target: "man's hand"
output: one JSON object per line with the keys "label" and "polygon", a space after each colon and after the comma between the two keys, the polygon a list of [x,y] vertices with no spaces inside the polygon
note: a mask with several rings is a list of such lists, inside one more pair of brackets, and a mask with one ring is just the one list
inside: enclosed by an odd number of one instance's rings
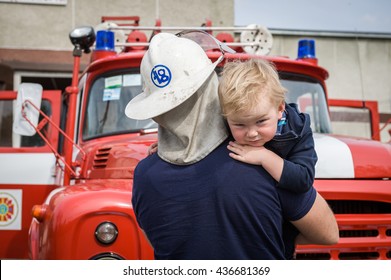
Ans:
{"label": "man's hand", "polygon": [[153,143],[148,149],[148,155],[151,155],[157,152],[158,148],[158,143],[156,142],[157,143]]}

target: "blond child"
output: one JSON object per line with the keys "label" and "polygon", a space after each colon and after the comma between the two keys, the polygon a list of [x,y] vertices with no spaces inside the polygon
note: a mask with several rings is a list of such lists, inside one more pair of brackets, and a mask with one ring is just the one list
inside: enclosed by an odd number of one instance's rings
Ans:
{"label": "blond child", "polygon": [[315,150],[309,115],[299,112],[295,104],[285,104],[285,96],[286,90],[281,84],[277,72],[272,64],[265,60],[253,60],[227,62],[222,73],[219,86],[219,97],[223,115],[226,119],[234,140],[229,143],[230,156],[236,160],[256,165],[261,165],[277,181],[277,187],[299,193],[307,191],[313,185],[317,156]]}

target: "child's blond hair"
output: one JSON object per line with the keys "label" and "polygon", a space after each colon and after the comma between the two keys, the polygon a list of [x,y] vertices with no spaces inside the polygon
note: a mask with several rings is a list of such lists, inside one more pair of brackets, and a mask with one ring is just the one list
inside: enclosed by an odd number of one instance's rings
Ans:
{"label": "child's blond hair", "polygon": [[261,59],[252,59],[245,61],[237,61],[227,62],[224,67],[220,79],[218,92],[223,115],[226,117],[233,114],[251,110],[265,98],[269,98],[270,103],[277,107],[284,102],[286,90],[281,84],[275,67],[268,61]]}

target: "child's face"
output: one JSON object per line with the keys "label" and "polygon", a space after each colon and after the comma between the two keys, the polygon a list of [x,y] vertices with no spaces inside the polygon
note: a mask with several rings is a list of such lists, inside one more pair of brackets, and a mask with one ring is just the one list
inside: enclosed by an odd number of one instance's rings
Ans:
{"label": "child's face", "polygon": [[278,119],[280,119],[285,108],[285,104],[283,103],[277,108],[268,101],[264,100],[250,111],[231,115],[227,117],[227,121],[234,139],[240,144],[256,147],[261,147],[275,136],[277,127]]}

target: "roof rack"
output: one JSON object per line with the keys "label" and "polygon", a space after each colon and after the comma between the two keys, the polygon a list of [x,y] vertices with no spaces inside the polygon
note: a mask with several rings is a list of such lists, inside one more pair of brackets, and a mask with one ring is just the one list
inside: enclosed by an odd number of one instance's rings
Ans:
{"label": "roof rack", "polygon": [[[140,17],[138,16],[102,16],[101,21],[102,23],[107,22],[116,22],[117,25],[122,26],[139,26]],[[130,20],[130,24],[129,22]]]}
{"label": "roof rack", "polygon": [[[136,16],[125,17],[121,16],[113,17],[108,17],[104,16],[101,23],[95,30],[109,30],[115,32],[115,45],[117,52],[123,51],[127,52],[135,50],[142,50],[147,48],[152,37],[158,33],[166,31],[170,32],[190,30],[201,30],[211,33],[216,31],[221,32],[214,36],[228,46],[233,48],[238,52],[246,52],[251,54],[266,55],[271,51],[273,40],[272,36],[267,28],[256,24],[252,24],[246,27],[213,27],[210,20],[200,26],[195,27],[177,26],[161,26],[161,21],[157,18],[155,26],[139,26],[140,17]],[[151,32],[149,40],[147,39],[146,30]]]}

